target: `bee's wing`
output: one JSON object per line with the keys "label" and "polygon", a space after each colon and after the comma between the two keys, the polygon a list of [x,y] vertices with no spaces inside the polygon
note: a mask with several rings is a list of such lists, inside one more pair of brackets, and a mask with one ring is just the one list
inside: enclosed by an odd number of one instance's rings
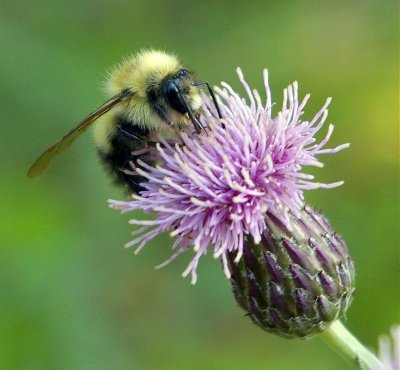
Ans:
{"label": "bee's wing", "polygon": [[31,178],[39,176],[49,165],[54,156],[62,152],[71,145],[74,140],[81,134],[97,119],[109,111],[113,107],[132,94],[131,90],[124,90],[123,92],[114,96],[90,114],[82,121],[61,139],[42,153],[38,159],[33,164],[30,168],[27,175]]}

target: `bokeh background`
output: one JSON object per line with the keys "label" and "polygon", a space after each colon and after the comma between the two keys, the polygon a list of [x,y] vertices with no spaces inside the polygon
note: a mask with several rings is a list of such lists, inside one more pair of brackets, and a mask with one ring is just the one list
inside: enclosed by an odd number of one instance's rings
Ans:
{"label": "bokeh background", "polygon": [[347,326],[367,345],[376,349],[377,336],[399,320],[399,263],[398,60],[398,1],[242,1],[170,1],[123,0],[109,1],[41,0],[35,1],[1,0],[0,5],[0,138],[1,158],[0,205],[0,369],[253,369],[345,369],[347,365],[318,337],[307,341],[284,339],[265,333],[251,323],[235,303],[219,264],[210,257],[204,258],[199,266],[199,281],[195,287],[180,275],[190,258],[189,253],[162,270],[154,271],[153,267],[170,255],[171,240],[167,237],[157,239],[137,256],[122,247],[130,238],[129,217],[107,208],[107,198],[122,199],[120,192],[112,187],[98,163],[90,134],[83,135],[37,182],[26,179],[26,170],[40,152],[60,137],[92,109],[105,100],[101,87],[107,69],[123,57],[145,46],[176,52],[200,77],[216,84],[223,80],[239,88],[234,69],[241,65],[249,82],[262,91],[262,68],[269,67],[274,100],[280,105],[283,87],[295,80],[299,81],[301,94],[313,93],[305,115],[311,118],[329,95],[333,97],[329,119],[336,127],[331,146],[351,141],[351,149],[324,158],[325,168],[313,172],[322,181],[346,180],[345,186],[331,190],[315,190],[306,194],[307,201],[321,207],[348,244],[357,266],[357,294],[347,314]]}

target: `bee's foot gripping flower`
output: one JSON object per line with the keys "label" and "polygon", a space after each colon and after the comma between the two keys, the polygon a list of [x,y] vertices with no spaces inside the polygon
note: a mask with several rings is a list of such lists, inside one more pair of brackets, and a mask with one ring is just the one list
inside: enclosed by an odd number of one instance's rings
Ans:
{"label": "bee's foot gripping flower", "polygon": [[284,90],[284,100],[281,110],[273,117],[272,112],[273,105],[266,70],[264,78],[267,99],[265,104],[256,90],[252,91],[243,78],[242,72],[238,70],[239,79],[248,95],[250,106],[228,85],[223,83],[223,89],[217,89],[223,118],[223,126],[213,111],[214,107],[210,102],[205,104],[202,120],[208,129],[200,134],[182,132],[180,145],[163,140],[157,147],[161,161],[159,166],[151,167],[140,161],[140,167],[133,170],[148,181],[142,184],[145,190],[131,201],[110,201],[111,207],[124,211],[139,210],[156,215],[154,220],[131,220],[132,224],[144,226],[134,234],[141,234],[126,246],[137,246],[136,252],[140,251],[149,240],[162,233],[169,232],[176,240],[172,247],[177,251],[170,260],[184,251],[193,249],[194,257],[183,275],[191,274],[193,284],[197,278],[196,270],[200,257],[207,253],[208,248],[212,248],[214,256],[222,259],[226,276],[230,277],[228,257],[234,254],[236,262],[240,260],[246,246],[245,240],[253,240],[256,244],[260,242],[268,227],[265,217],[266,213],[278,219],[290,230],[293,216],[298,217],[304,204],[303,190],[319,188],[328,188],[341,185],[342,182],[327,184],[315,182],[313,176],[304,172],[304,166],[323,167],[317,155],[336,152],[348,146],[344,144],[332,149],[324,148],[333,132],[333,125],[329,125],[326,137],[317,143],[314,135],[323,127],[328,113],[329,99],[311,121],[302,121],[303,110],[310,95],[299,101],[297,82]]}
{"label": "bee's foot gripping flower", "polygon": [[292,227],[290,231],[279,219],[268,213],[265,218],[267,226],[258,245],[250,237],[245,240],[244,255],[237,264],[234,255],[228,253],[232,275],[231,281],[236,301],[248,314],[253,321],[263,329],[285,337],[296,337],[305,338],[323,331],[334,321],[344,314],[351,302],[354,291],[354,267],[353,262],[341,237],[333,231],[328,221],[318,212],[307,206],[300,211],[299,217],[289,216]]}

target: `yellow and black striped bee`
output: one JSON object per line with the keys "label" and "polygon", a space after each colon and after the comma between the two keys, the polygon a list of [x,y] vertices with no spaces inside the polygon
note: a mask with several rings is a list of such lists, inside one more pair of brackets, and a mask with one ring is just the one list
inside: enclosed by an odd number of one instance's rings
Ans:
{"label": "yellow and black striped bee", "polygon": [[100,158],[105,167],[113,177],[116,184],[122,185],[130,192],[138,193],[144,188],[140,185],[145,179],[137,174],[129,174],[130,162],[134,163],[140,158],[150,165],[154,165],[154,161],[147,156],[141,156],[140,150],[155,144],[157,133],[178,130],[192,124],[198,133],[204,128],[199,119],[204,96],[198,86],[205,84],[213,100],[220,118],[221,114],[217,102],[208,82],[204,81],[195,81],[193,73],[183,67],[176,56],[159,51],[147,50],[139,53],[125,60],[110,73],[107,83],[107,89],[110,94],[111,98],[91,113],[61,139],[43,153],[29,169],[28,176],[33,178],[41,174],[48,166],[53,157],[63,151],[96,120],[96,125],[94,133],[97,150]]}

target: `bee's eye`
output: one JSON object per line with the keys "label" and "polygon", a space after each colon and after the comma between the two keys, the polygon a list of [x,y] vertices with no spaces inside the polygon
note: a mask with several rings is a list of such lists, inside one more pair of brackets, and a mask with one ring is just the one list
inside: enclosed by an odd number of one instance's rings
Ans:
{"label": "bee's eye", "polygon": [[165,93],[167,97],[170,97],[177,96],[177,87],[174,82],[175,81],[168,81],[165,86]]}
{"label": "bee's eye", "polygon": [[165,92],[166,98],[170,106],[177,111],[181,113],[185,113],[188,111],[187,110],[184,104],[178,94],[178,88],[174,82],[175,81],[168,81],[165,87]]}

